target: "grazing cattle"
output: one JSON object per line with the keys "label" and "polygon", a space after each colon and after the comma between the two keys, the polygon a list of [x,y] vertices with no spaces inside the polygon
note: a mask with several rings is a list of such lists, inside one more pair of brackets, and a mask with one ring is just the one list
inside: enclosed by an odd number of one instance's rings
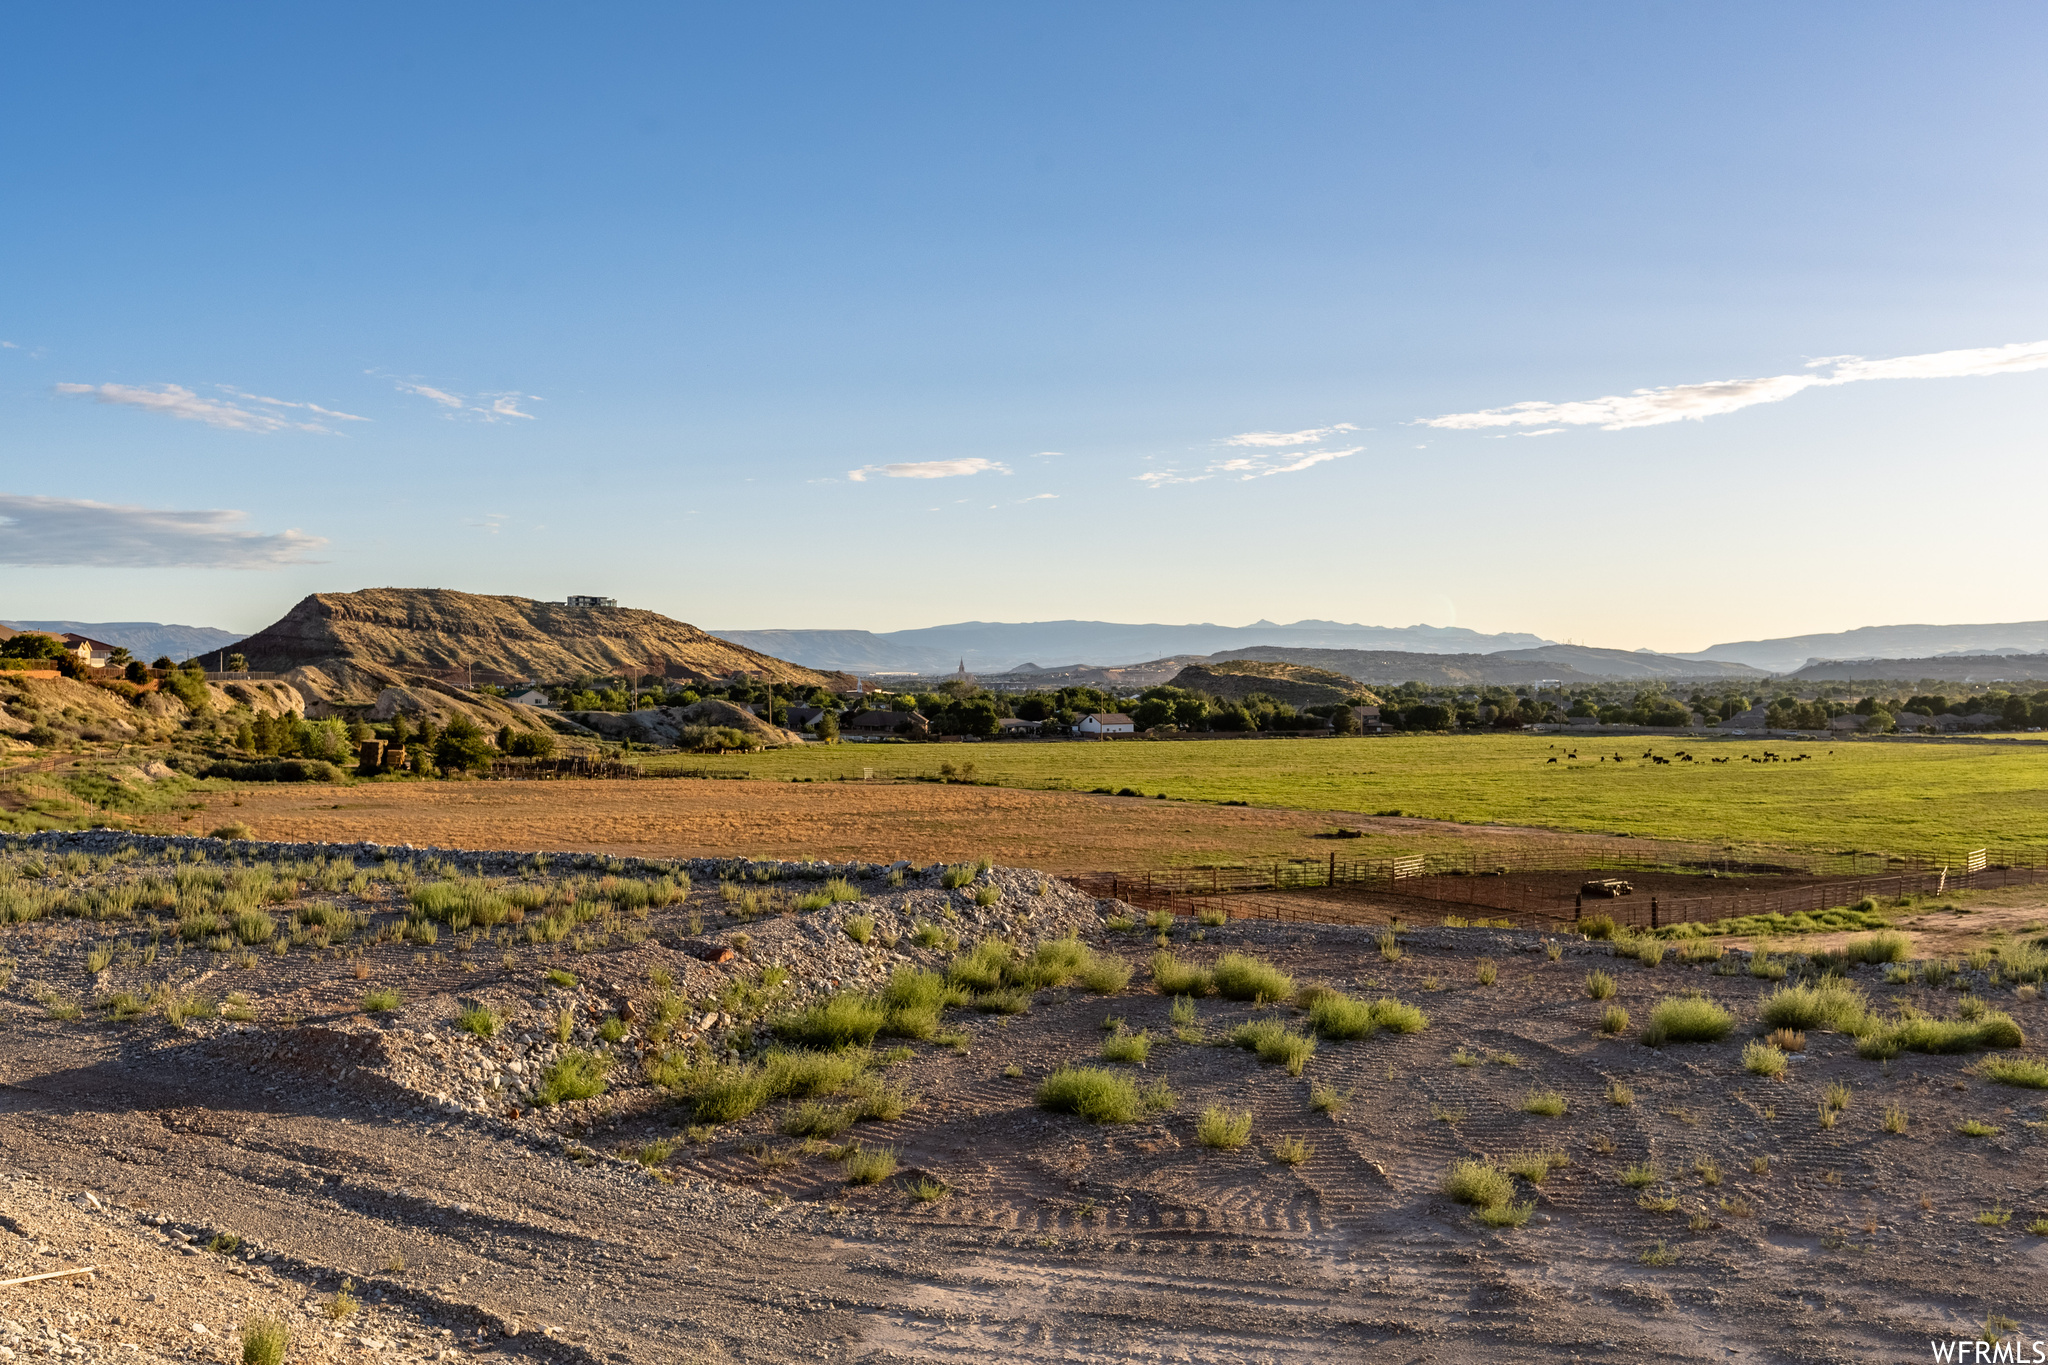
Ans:
{"label": "grazing cattle", "polygon": [[1555,765],[1559,760],[1553,756],[1546,760],[1547,764]]}

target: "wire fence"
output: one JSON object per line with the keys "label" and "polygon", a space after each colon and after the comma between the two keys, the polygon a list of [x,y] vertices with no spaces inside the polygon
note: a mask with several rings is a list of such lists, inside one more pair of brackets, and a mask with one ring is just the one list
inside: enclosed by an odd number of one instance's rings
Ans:
{"label": "wire fence", "polygon": [[[1432,906],[1533,923],[1571,923],[1583,916],[1606,915],[1622,926],[1645,928],[1759,915],[1812,914],[1877,901],[2048,881],[2048,849],[1991,847],[1906,855],[1851,851],[1826,852],[1649,841],[1623,850],[1607,842],[1544,841],[1540,844],[1495,846],[1468,853],[1278,861],[1242,867],[1074,875],[1065,879],[1085,893],[1177,915],[1343,923],[1385,920],[1384,906]],[[1628,873],[1647,884],[1638,886],[1611,873]]]}

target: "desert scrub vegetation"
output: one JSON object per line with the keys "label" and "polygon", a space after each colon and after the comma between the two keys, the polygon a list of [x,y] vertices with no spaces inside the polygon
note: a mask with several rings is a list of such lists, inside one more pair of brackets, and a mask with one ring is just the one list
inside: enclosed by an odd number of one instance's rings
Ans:
{"label": "desert scrub vegetation", "polygon": [[1212,972],[1213,989],[1226,998],[1243,1001],[1280,1001],[1292,996],[1294,989],[1292,977],[1272,965],[1250,955],[1234,952],[1225,952],[1217,960]]}
{"label": "desert scrub vegetation", "polygon": [[1299,1137],[1284,1137],[1274,1141],[1270,1149],[1273,1157],[1276,1161],[1289,1166],[1299,1166],[1313,1155],[1314,1147]]}
{"label": "desert scrub vegetation", "polygon": [[1152,1105],[1129,1076],[1099,1068],[1064,1066],[1042,1080],[1037,1092],[1037,1104],[1049,1111],[1071,1113],[1095,1123],[1132,1123]]}
{"label": "desert scrub vegetation", "polygon": [[383,1013],[396,1010],[401,1005],[401,996],[397,990],[390,988],[374,988],[365,992],[360,1001],[362,1010],[367,1013]]}
{"label": "desert scrub vegetation", "polygon": [[894,1147],[863,1148],[856,1144],[851,1152],[845,1156],[842,1163],[848,1182],[857,1185],[873,1185],[893,1175],[898,1168],[898,1158]]}
{"label": "desert scrub vegetation", "polygon": [[1628,1029],[1630,1022],[1630,1015],[1626,1009],[1618,1005],[1610,1005],[1603,1011],[1600,1023],[1600,1032],[1610,1035],[1619,1035]]}
{"label": "desert scrub vegetation", "polygon": [[1531,1090],[1525,1094],[1518,1107],[1522,1113],[1546,1117],[1560,1117],[1568,1111],[1568,1102],[1560,1092],[1553,1090]]}
{"label": "desert scrub vegetation", "polygon": [[1235,1111],[1219,1106],[1208,1106],[1199,1117],[1196,1128],[1197,1139],[1205,1146],[1223,1150],[1237,1150],[1249,1141],[1252,1123],[1251,1110]]}
{"label": "desert scrub vegetation", "polygon": [[1228,1037],[1230,1044],[1255,1052],[1262,1062],[1283,1065],[1290,1076],[1299,1076],[1316,1047],[1315,1036],[1295,1033],[1276,1020],[1265,1019],[1248,1022],[1234,1029]]}
{"label": "desert scrub vegetation", "polygon": [[603,1058],[580,1051],[571,1051],[562,1055],[543,1071],[535,1091],[535,1102],[543,1106],[554,1106],[562,1103],[592,1098],[605,1093],[608,1064]]}
{"label": "desert scrub vegetation", "polygon": [[1551,1172],[1570,1165],[1570,1158],[1561,1151],[1553,1149],[1521,1151],[1510,1155],[1503,1164],[1507,1171],[1535,1185],[1541,1185]]}
{"label": "desert scrub vegetation", "polygon": [[458,1014],[456,1022],[458,1028],[479,1038],[489,1039],[495,1036],[499,1026],[498,1015],[487,1005],[479,1003],[466,1006]]}
{"label": "desert scrub vegetation", "polygon": [[1391,997],[1365,1002],[1332,990],[1322,989],[1317,992],[1308,1006],[1308,1020],[1311,1030],[1324,1038],[1342,1040],[1369,1037],[1380,1029],[1399,1034],[1418,1033],[1428,1026],[1428,1017],[1422,1010]]}
{"label": "desert scrub vegetation", "polygon": [[1514,1184],[1508,1172],[1488,1161],[1472,1159],[1455,1162],[1445,1175],[1441,1185],[1442,1192],[1455,1201],[1470,1206],[1476,1218],[1490,1226],[1499,1227],[1521,1227],[1533,1213],[1533,1201],[1520,1204],[1513,1202]]}
{"label": "desert scrub vegetation", "polygon": [[1155,989],[1162,995],[1195,997],[1208,994],[1215,984],[1210,971],[1180,961],[1172,951],[1163,949],[1152,954],[1150,969]]}
{"label": "desert scrub vegetation", "polygon": [[1947,1054],[2023,1047],[2027,1039],[2017,1023],[2005,1012],[1985,1009],[1972,1018],[1935,1019],[1919,1012],[1910,1005],[1900,1005],[1898,1018],[1889,1024],[1870,1019],[1857,1037],[1857,1055],[1872,1060],[1888,1060],[1904,1052]]}
{"label": "desert scrub vegetation", "polygon": [[2034,1058],[2006,1057],[1992,1057],[1984,1060],[1977,1068],[1978,1072],[1991,1080],[2010,1086],[2038,1089],[2048,1089],[2048,1064]]}
{"label": "desert scrub vegetation", "polygon": [[1869,1014],[1867,1001],[1860,987],[1837,978],[1824,978],[1817,983],[1781,986],[1766,997],[1759,1010],[1761,1021],[1770,1026],[1799,1030],[1823,1029],[1847,1033],[1857,1033]]}
{"label": "desert scrub vegetation", "polygon": [[1585,980],[1585,990],[1588,998],[1597,1001],[1612,998],[1616,989],[1616,984],[1612,975],[1600,970],[1590,971]]}
{"label": "desert scrub vegetation", "polygon": [[1734,1018],[1731,1013],[1703,995],[1693,994],[1662,999],[1652,1010],[1649,1022],[1640,1035],[1644,1045],[1660,1047],[1668,1043],[1700,1043],[1721,1041],[1733,1029]]}
{"label": "desert scrub vegetation", "polygon": [[1776,1046],[1764,1041],[1752,1041],[1745,1046],[1742,1058],[1745,1069],[1751,1073],[1773,1079],[1782,1077],[1787,1067],[1786,1054]]}
{"label": "desert scrub vegetation", "polygon": [[1129,1033],[1118,1031],[1104,1041],[1101,1051],[1102,1059],[1108,1062],[1142,1066],[1148,1061],[1151,1039],[1146,1032]]}
{"label": "desert scrub vegetation", "polygon": [[284,1365],[292,1340],[287,1326],[282,1320],[263,1316],[254,1316],[244,1321],[241,1331],[241,1358],[243,1365]]}

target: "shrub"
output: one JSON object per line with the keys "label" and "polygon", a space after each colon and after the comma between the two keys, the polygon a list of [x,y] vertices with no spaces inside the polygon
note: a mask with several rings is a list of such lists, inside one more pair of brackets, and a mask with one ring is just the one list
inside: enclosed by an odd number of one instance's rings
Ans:
{"label": "shrub", "polygon": [[874,938],[875,922],[871,916],[861,915],[847,916],[842,926],[847,936],[858,944],[866,945]]}
{"label": "shrub", "polygon": [[1867,1016],[1868,1006],[1862,991],[1853,984],[1834,978],[1825,978],[1814,985],[1781,986],[1765,999],[1759,1012],[1763,1022],[1778,1027],[1797,1029],[1823,1028],[1841,1032],[1857,1032]]}
{"label": "shrub", "polygon": [[1000,898],[1000,888],[991,883],[976,888],[973,897],[974,903],[978,906],[986,907],[996,904]]}
{"label": "shrub", "polygon": [[1558,1117],[1567,1112],[1568,1103],[1559,1091],[1530,1091],[1524,1097],[1519,1106],[1521,1112],[1546,1117]]}
{"label": "shrub", "polygon": [[1630,1022],[1630,1015],[1626,1009],[1617,1005],[1611,1005],[1603,1011],[1600,1027],[1603,1033],[1617,1035],[1626,1031]]}
{"label": "shrub", "polygon": [[738,1121],[752,1114],[770,1099],[770,1093],[766,1078],[758,1066],[714,1064],[663,1082],[685,1094],[693,1101],[693,1116],[698,1123],[721,1123]]}
{"label": "shrub", "polygon": [[975,1009],[987,1013],[1014,1015],[1029,1011],[1032,997],[1030,993],[1021,989],[1007,989],[974,994],[970,1002]]}
{"label": "shrub", "polygon": [[1005,977],[1015,958],[1015,949],[1002,939],[983,939],[971,951],[956,958],[948,966],[947,979],[954,984],[975,991],[995,990],[1004,983]]}
{"label": "shrub", "polygon": [[535,1093],[535,1103],[549,1107],[565,1102],[593,1098],[606,1092],[605,1077],[608,1066],[604,1059],[581,1051],[571,1051],[565,1053],[543,1072]]}
{"label": "shrub", "polygon": [[1252,1121],[1251,1110],[1234,1112],[1219,1106],[1211,1106],[1204,1110],[1197,1123],[1196,1136],[1204,1146],[1226,1150],[1235,1150],[1245,1145],[1249,1138]]}
{"label": "shrub", "polygon": [[212,830],[209,837],[225,840],[247,840],[253,838],[253,832],[246,823],[234,822],[217,827]]}
{"label": "shrub", "polygon": [[487,1006],[478,1004],[464,1008],[457,1017],[457,1027],[480,1038],[488,1039],[494,1037],[498,1027],[497,1015]]}
{"label": "shrub", "polygon": [[1314,1148],[1299,1137],[1280,1138],[1274,1142],[1271,1149],[1274,1159],[1286,1165],[1297,1166],[1306,1161],[1314,1153]]}
{"label": "shrub", "polygon": [[1577,930],[1588,939],[1601,940],[1610,940],[1614,938],[1618,927],[1612,917],[1607,915],[1596,915],[1583,918],[1576,923]]}
{"label": "shrub", "polygon": [[277,924],[271,916],[259,910],[247,910],[236,915],[233,926],[236,935],[243,944],[253,945],[269,943],[277,934]]}
{"label": "shrub", "polygon": [[1613,977],[1604,971],[1595,970],[1587,974],[1585,982],[1585,990],[1589,998],[1597,1001],[1610,998],[1614,995],[1616,987]]}
{"label": "shrub", "polygon": [[1148,1034],[1142,1032],[1134,1034],[1122,1033],[1116,1034],[1105,1040],[1102,1050],[1103,1060],[1111,1062],[1138,1065],[1144,1065],[1148,1060],[1151,1041]]}
{"label": "shrub", "polygon": [[1733,1028],[1734,1018],[1727,1010],[1703,996],[1666,997],[1653,1009],[1649,1023],[1640,1037],[1647,1046],[1660,1047],[1669,1042],[1715,1042],[1725,1037]]}
{"label": "shrub", "polygon": [[1638,1163],[1625,1168],[1622,1172],[1620,1178],[1623,1184],[1632,1188],[1644,1188],[1660,1179],[1655,1166],[1649,1163]]}
{"label": "shrub", "polygon": [[1268,1019],[1245,1023],[1234,1030],[1229,1037],[1230,1043],[1255,1052],[1263,1062],[1285,1065],[1289,1075],[1300,1075],[1306,1061],[1315,1051],[1316,1041],[1313,1036],[1296,1034],[1277,1021]]}
{"label": "shrub", "polygon": [[1570,1159],[1563,1152],[1552,1149],[1548,1150],[1519,1152],[1510,1156],[1504,1164],[1508,1171],[1534,1184],[1540,1185],[1552,1171],[1570,1165]]}
{"label": "shrub", "polygon": [[1444,1194],[1457,1202],[1480,1208],[1496,1208],[1508,1203],[1514,1192],[1512,1177],[1489,1161],[1466,1159],[1454,1163],[1445,1176],[1441,1187]]}
{"label": "shrub", "polygon": [[1992,1057],[1985,1060],[1979,1067],[1980,1072],[1992,1080],[2006,1085],[2048,1090],[2048,1063],[2030,1058]]}
{"label": "shrub", "polygon": [[774,1049],[762,1061],[762,1073],[770,1096],[803,1098],[836,1094],[855,1084],[871,1065],[871,1057],[864,1051],[821,1052],[803,1049]]}
{"label": "shrub", "polygon": [[1370,1036],[1378,1027],[1371,1004],[1332,991],[1326,991],[1317,995],[1308,1008],[1309,1026],[1324,1038],[1343,1040]]}
{"label": "shrub", "polygon": [[1786,1028],[1776,1028],[1768,1035],[1765,1041],[1778,1050],[1787,1054],[1803,1052],[1808,1044],[1805,1035],[1802,1031]]}
{"label": "shrub", "polygon": [[1482,959],[1475,965],[1475,978],[1478,985],[1489,987],[1497,983],[1497,964],[1490,959]]}
{"label": "shrub", "polygon": [[361,999],[361,1007],[365,1012],[374,1013],[390,1012],[397,1009],[401,1002],[401,996],[397,990],[389,988],[374,988],[364,993]]}
{"label": "shrub", "polygon": [[811,1047],[829,1048],[864,1047],[870,1045],[878,1033],[889,1023],[890,1013],[885,1007],[871,998],[851,992],[842,992],[776,1022],[775,1031],[782,1039]]}
{"label": "shrub", "polygon": [[1494,1206],[1475,1208],[1474,1217],[1479,1221],[1494,1228],[1521,1228],[1533,1217],[1534,1200],[1517,1203],[1511,1201]]}
{"label": "shrub", "polygon": [[1857,1040],[1858,1055],[1871,1060],[1889,1059],[1907,1051],[1935,1054],[1950,1054],[1997,1048],[2014,1048],[2026,1045],[2024,1034],[2010,1016],[2000,1011],[1991,1011],[1974,1020],[1941,1020],[1918,1016],[1883,1025],[1870,1024]]}
{"label": "shrub", "polygon": [[1213,984],[1218,993],[1229,999],[1281,1001],[1292,995],[1294,988],[1292,978],[1271,965],[1249,955],[1227,951],[1218,958],[1213,971]]}
{"label": "shrub", "polygon": [[1068,1112],[1095,1123],[1123,1123],[1135,1121],[1143,1108],[1136,1086],[1127,1076],[1098,1068],[1064,1066],[1047,1077],[1037,1091],[1037,1102],[1041,1107],[1056,1112]]}
{"label": "shrub", "polygon": [[1162,994],[1172,996],[1199,996],[1208,994],[1214,983],[1210,972],[1194,966],[1182,964],[1170,950],[1160,950],[1152,955],[1150,966],[1155,988]]}
{"label": "shrub", "polygon": [[894,1147],[866,1149],[856,1147],[845,1159],[843,1164],[849,1183],[860,1185],[874,1185],[895,1173],[898,1167],[898,1159]]}
{"label": "shrub", "polygon": [[1975,1119],[1969,1119],[1955,1126],[1955,1130],[1958,1134],[1968,1137],[1982,1137],[1995,1135],[2000,1131],[1998,1127]]}
{"label": "shrub", "polygon": [[1908,959],[1911,944],[1903,933],[1887,930],[1873,934],[1866,938],[1849,940],[1842,950],[1847,961],[1873,964],[1902,963]]}
{"label": "shrub", "polygon": [[1311,1106],[1320,1112],[1335,1114],[1341,1112],[1350,1099],[1351,1091],[1340,1091],[1331,1086],[1319,1085],[1312,1088],[1310,1099]]}
{"label": "shrub", "polygon": [[1066,937],[1039,942],[1028,957],[1005,967],[1004,976],[1007,981],[1035,990],[1061,987],[1086,971],[1095,962],[1092,952],[1075,938]]}
{"label": "shrub", "polygon": [[941,875],[941,885],[947,889],[957,889],[965,886],[972,882],[977,874],[977,869],[972,864],[958,864],[945,867]]}
{"label": "shrub", "polygon": [[1428,1024],[1428,1017],[1420,1008],[1406,1004],[1392,997],[1382,997],[1371,1004],[1373,1020],[1379,1027],[1398,1034],[1413,1034],[1424,1030]]}
{"label": "shrub", "polygon": [[1663,940],[1654,938],[1643,938],[1632,941],[1629,945],[1629,951],[1642,965],[1652,968],[1660,966],[1668,946]]}
{"label": "shrub", "polygon": [[1088,990],[1097,994],[1114,994],[1126,988],[1133,973],[1131,963],[1114,956],[1092,955],[1078,975],[1079,982]]}
{"label": "shrub", "polygon": [[241,1358],[244,1365],[283,1365],[291,1342],[291,1336],[287,1325],[279,1319],[257,1316],[246,1320],[242,1328],[242,1345]]}
{"label": "shrub", "polygon": [[1754,1074],[1772,1078],[1781,1077],[1787,1068],[1786,1054],[1776,1047],[1761,1041],[1753,1041],[1746,1045],[1743,1055],[1744,1068]]}
{"label": "shrub", "polygon": [[861,1115],[858,1105],[825,1106],[813,1100],[792,1108],[777,1127],[786,1136],[823,1139],[837,1137],[853,1125]]}

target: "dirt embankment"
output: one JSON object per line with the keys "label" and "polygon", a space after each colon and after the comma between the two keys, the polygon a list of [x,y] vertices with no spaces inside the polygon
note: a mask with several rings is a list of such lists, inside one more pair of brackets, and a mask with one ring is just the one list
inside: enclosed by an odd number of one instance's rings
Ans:
{"label": "dirt embankment", "polygon": [[[1213,969],[1224,952],[1249,953],[1292,980],[1419,1007],[1421,1016],[1356,1037],[1310,1036],[1311,1018],[1295,1006],[1166,993],[1141,964],[1154,945],[1111,904],[1088,904],[1084,941],[1139,968],[1123,990],[1059,987],[945,1011],[943,1032],[858,1056],[903,1104],[835,1120],[846,1093],[788,1097],[721,1121],[641,1080],[664,979],[689,998],[709,1058],[738,1040],[711,1005],[772,1019],[760,954],[821,990],[954,952],[847,932],[861,910],[894,936],[914,922],[1031,942],[1083,908],[1001,868],[951,890],[931,871],[841,868],[863,900],[742,925],[709,873],[682,899],[559,942],[390,939],[418,881],[485,873],[626,899],[599,879],[651,877],[659,869],[418,858],[412,877],[357,848],[332,851],[279,850],[305,887],[275,913],[318,902],[367,912],[357,954],[301,943],[243,966],[197,948],[145,958],[134,942],[91,970],[109,925],[59,916],[0,929],[24,977],[0,997],[0,1152],[43,1186],[9,1182],[0,1256],[10,1265],[105,1258],[119,1277],[83,1290],[0,1290],[0,1336],[16,1353],[68,1331],[83,1358],[227,1354],[225,1335],[253,1310],[282,1312],[311,1348],[290,1358],[837,1361],[1418,1360],[1903,1360],[1985,1328],[2037,1339],[2048,1242],[2026,1229],[2048,1213],[2043,1092],[1996,1082],[1972,1055],[1860,1059],[1853,1039],[1811,1027],[1776,1079],[1744,1068],[1772,983],[1674,956],[1651,968],[1599,944],[1494,930],[1177,923],[1166,930],[1180,963]],[[1971,968],[1941,988],[1852,966],[1847,977],[1878,1009],[1951,1017],[1987,1001],[2035,1040],[2000,1055],[2037,1060],[2048,1015],[2036,992]],[[565,1009],[574,1046],[611,1057],[614,1093],[514,1119],[518,1071]],[[236,990],[245,1017],[174,1030],[159,1017],[54,1011],[27,990]],[[1099,1066],[1144,1088],[1144,1107],[1099,1124],[1039,1107],[1039,1085],[1065,1065]],[[1661,1001],[1698,992],[1734,1016],[1722,1039],[1648,1047],[1640,1029]],[[1494,1228],[1445,1193],[1446,1173],[1468,1158],[1502,1163],[1510,1201]],[[149,860],[45,863],[33,883],[158,875]],[[1231,1042],[1249,1024],[1301,1038],[1296,1072]],[[488,1042],[458,1031],[457,1015],[480,1002],[501,1011],[505,1030]],[[320,1309],[348,1276],[364,1315],[336,1325]],[[734,885],[774,893],[822,885],[823,867],[790,887],[731,865]],[[854,1158],[887,1152],[896,1170],[861,1184]],[[397,995],[372,1019],[356,1001],[372,987]],[[228,1231],[242,1238],[234,1256],[201,1249]],[[1608,998],[1587,998],[1592,969],[1612,976]],[[677,945],[736,949],[719,964]],[[88,1192],[113,1213],[73,1217]]]}

